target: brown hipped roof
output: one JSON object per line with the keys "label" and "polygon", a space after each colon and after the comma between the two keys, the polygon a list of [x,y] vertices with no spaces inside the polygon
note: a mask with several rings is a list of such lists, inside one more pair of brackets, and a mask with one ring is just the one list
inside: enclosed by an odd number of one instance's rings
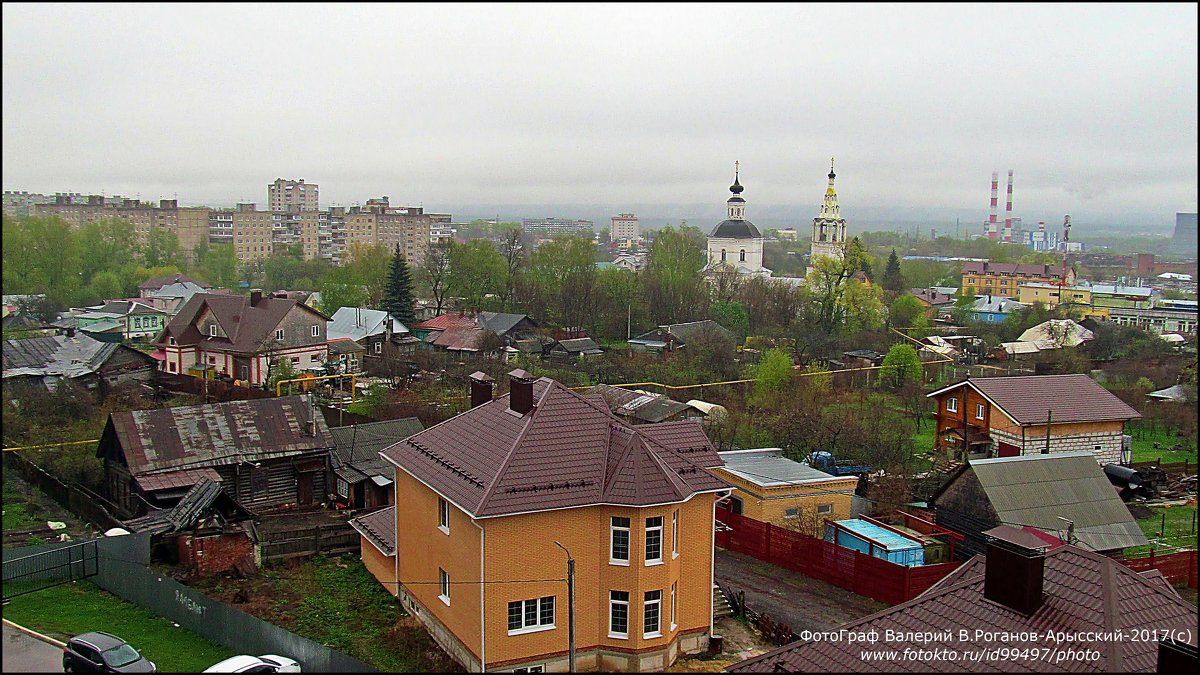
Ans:
{"label": "brown hipped roof", "polygon": [[[292,307],[299,307],[327,321],[332,319],[317,310],[294,300],[282,298],[262,297],[253,307],[248,296],[198,293],[190,297],[169,324],[159,345],[167,343],[169,337],[174,337],[180,345],[191,345],[202,344],[206,350],[215,349],[237,353],[252,354],[266,350],[265,341],[269,339]],[[213,337],[202,334],[195,324],[205,307],[209,308],[227,337]]]}
{"label": "brown hipped roof", "polygon": [[[132,475],[179,469],[193,469],[282,457],[331,448],[334,444],[322,414],[311,414],[307,398],[302,395],[211,404],[111,413],[96,455],[115,459],[120,450]],[[313,435],[309,436],[307,421],[313,420]]]}
{"label": "brown hipped roof", "polygon": [[[1068,545],[1045,553],[1043,605],[1029,617],[984,598],[985,556],[975,556],[919,597],[839,628],[857,633],[875,630],[880,638],[875,642],[819,641],[797,642],[729,667],[732,672],[1153,672],[1157,662],[1157,641],[1133,639],[1130,634],[1135,628],[1180,633],[1188,629],[1190,644],[1196,645],[1196,608],[1180,598],[1174,590],[1151,578],[1147,578],[1102,555]],[[1023,649],[1093,650],[1099,653],[1099,660],[1072,658],[1057,662],[1053,657],[1003,658],[983,661],[961,660],[936,660],[932,655],[937,647],[971,654],[1004,647]],[[1108,633],[1124,630],[1126,640],[1077,640],[1055,644],[1045,640],[1046,631]],[[865,661],[862,652],[902,651],[906,649],[925,650],[931,657]],[[887,630],[897,633],[942,634],[949,631],[950,639],[923,642],[911,639],[884,640]],[[1036,642],[1001,634],[1032,632],[1040,635]],[[960,631],[967,631],[968,639],[959,641]],[[976,636],[976,630],[993,634]]]}
{"label": "brown hipped roof", "polygon": [[555,381],[542,377],[533,383],[534,410],[522,416],[510,410],[508,395],[472,409],[383,450],[383,455],[473,516],[481,517],[600,504],[640,506],[684,501],[698,492],[721,490],[729,486],[704,469],[723,464],[697,421],[630,427],[610,413],[602,401],[577,394]]}
{"label": "brown hipped roof", "polygon": [[1049,411],[1052,423],[1124,420],[1141,418],[1139,413],[1085,374],[974,378],[952,384],[928,395],[937,395],[965,384],[975,389],[1000,408],[1019,424],[1045,424]]}

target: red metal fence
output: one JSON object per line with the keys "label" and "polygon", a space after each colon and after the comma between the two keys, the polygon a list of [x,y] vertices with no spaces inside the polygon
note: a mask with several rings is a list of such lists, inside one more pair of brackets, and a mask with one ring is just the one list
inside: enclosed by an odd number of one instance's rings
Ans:
{"label": "red metal fence", "polygon": [[716,545],[752,556],[770,563],[826,582],[885,603],[894,605],[916,597],[958,566],[957,562],[915,567],[902,566],[796,532],[734,514],[726,509],[717,508],[717,519],[731,529],[716,534]]}
{"label": "red metal fence", "polygon": [[1117,559],[1124,565],[1137,572],[1142,572],[1154,569],[1159,571],[1174,585],[1186,582],[1189,588],[1197,589],[1197,550],[1188,550],[1174,553],[1157,555],[1152,551],[1147,557]]}

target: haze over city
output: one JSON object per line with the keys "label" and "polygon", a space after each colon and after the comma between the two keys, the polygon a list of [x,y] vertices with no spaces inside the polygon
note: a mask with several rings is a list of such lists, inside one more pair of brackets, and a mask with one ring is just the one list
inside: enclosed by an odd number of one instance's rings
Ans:
{"label": "haze over city", "polygon": [[963,222],[964,231],[986,220],[990,172],[1015,170],[1015,214],[1056,224],[1068,212],[1080,223],[1168,228],[1177,211],[1195,211],[1197,200],[1197,9],[1194,4],[1023,6],[538,5],[202,6],[90,5],[64,6],[6,5],[3,23],[4,189],[174,197],[184,204],[230,205],[239,200],[263,202],[267,183],[281,176],[320,183],[322,204],[352,204],[376,196],[463,216],[595,218],[636,209],[651,226],[655,218],[696,218],[702,228],[722,214],[735,159],[740,160],[749,216],[767,225],[810,220],[819,204],[831,156],[836,156],[843,209],[849,220]]}

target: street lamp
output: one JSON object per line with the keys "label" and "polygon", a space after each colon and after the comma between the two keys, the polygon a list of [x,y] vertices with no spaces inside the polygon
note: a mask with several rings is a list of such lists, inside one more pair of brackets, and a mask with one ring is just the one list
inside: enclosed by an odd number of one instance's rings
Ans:
{"label": "street lamp", "polygon": [[575,592],[575,562],[568,549],[559,542],[554,540],[554,544],[563,550],[567,556],[568,573],[567,577],[568,591],[568,619],[569,641],[569,672],[576,672],[576,662],[575,655],[576,651],[574,602]]}

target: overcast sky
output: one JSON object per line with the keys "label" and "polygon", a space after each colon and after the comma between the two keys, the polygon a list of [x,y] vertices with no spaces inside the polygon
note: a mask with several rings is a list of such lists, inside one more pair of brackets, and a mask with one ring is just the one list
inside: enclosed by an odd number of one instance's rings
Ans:
{"label": "overcast sky", "polygon": [[973,209],[986,220],[991,171],[1001,171],[1001,219],[1005,172],[1015,170],[1015,213],[1029,221],[1061,222],[1061,214],[1081,212],[1151,224],[1172,222],[1176,211],[1197,209],[1197,5],[743,5],[309,5],[6,5],[3,14],[3,188],[179,198],[185,204],[266,201],[266,184],[280,176],[319,183],[322,204],[349,204],[386,193],[396,203],[445,208],[484,203],[723,204],[738,159],[751,219],[758,205],[791,205],[810,219],[822,196],[830,156],[835,156],[843,207]]}

